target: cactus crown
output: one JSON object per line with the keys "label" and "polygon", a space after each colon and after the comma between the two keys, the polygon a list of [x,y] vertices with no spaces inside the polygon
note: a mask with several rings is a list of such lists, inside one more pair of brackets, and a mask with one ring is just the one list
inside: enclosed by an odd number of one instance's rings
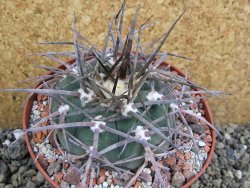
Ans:
{"label": "cactus crown", "polygon": [[[122,38],[123,30],[123,20],[125,8],[125,0],[121,7],[110,22],[108,31],[103,50],[99,50],[76,30],[76,18],[74,22],[74,42],[52,42],[45,44],[69,44],[74,46],[74,52],[53,52],[37,53],[61,64],[65,68],[57,68],[45,67],[45,69],[52,71],[54,74],[39,78],[43,81],[39,89],[23,89],[18,91],[23,91],[46,94],[50,96],[50,112],[51,124],[46,129],[54,128],[58,139],[61,145],[73,159],[84,159],[84,179],[91,168],[97,163],[106,168],[111,168],[121,174],[125,173],[134,174],[134,178],[139,177],[142,170],[150,161],[154,167],[157,175],[163,187],[165,186],[159,167],[156,161],[156,156],[163,156],[173,149],[180,150],[181,144],[176,141],[177,135],[183,135],[180,129],[188,125],[183,113],[188,113],[211,126],[203,117],[199,117],[195,112],[190,112],[185,104],[198,102],[203,96],[193,97],[191,89],[201,89],[200,94],[207,91],[171,71],[169,66],[163,65],[167,56],[175,56],[180,58],[189,59],[182,56],[170,53],[158,53],[161,47],[184,12],[176,19],[168,31],[156,41],[159,45],[149,54],[145,54],[140,37],[142,31],[152,25],[148,20],[137,28],[136,24],[138,19],[139,7],[135,13],[129,31],[125,39]],[[70,64],[58,58],[58,56],[67,56],[73,59]],[[45,128],[39,127],[40,121],[32,127],[29,131],[39,131]],[[185,136],[193,139],[192,134],[185,134]],[[112,47],[108,48],[110,41]],[[135,174],[134,169],[139,169]]]}

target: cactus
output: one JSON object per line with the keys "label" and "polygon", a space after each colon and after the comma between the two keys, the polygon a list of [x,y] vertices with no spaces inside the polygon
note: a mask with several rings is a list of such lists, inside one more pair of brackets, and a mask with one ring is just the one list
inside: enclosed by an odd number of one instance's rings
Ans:
{"label": "cactus", "polygon": [[[116,100],[107,95],[102,99],[108,99],[105,106],[95,98],[95,94],[92,100],[86,104],[82,104],[81,98],[69,96],[65,99],[72,103],[68,112],[69,113],[73,113],[78,110],[72,106],[85,109],[92,118],[89,118],[84,115],[77,115],[65,117],[65,122],[69,123],[72,122],[86,122],[94,120],[95,121],[104,121],[107,127],[110,127],[129,135],[136,135],[135,131],[141,128],[142,130],[147,129],[146,125],[138,121],[137,117],[130,116],[125,114],[124,107],[128,107],[126,98],[123,98]],[[156,78],[152,77],[153,78],[145,82],[139,90],[138,93],[133,102],[137,104],[142,104],[147,101],[150,96],[155,97],[160,99],[163,95],[167,95],[171,94],[168,88],[164,88],[164,82],[158,81]],[[135,142],[131,142],[124,146],[117,147],[103,155],[108,160],[113,163],[117,161],[131,158],[141,156],[145,154],[142,144]],[[141,117],[151,123],[157,119],[164,116],[171,110],[168,104],[153,104],[146,107],[142,106],[138,108],[133,108],[136,113],[140,114]],[[93,138],[94,132],[88,127],[77,127],[73,128],[67,128],[66,131],[89,147],[93,145]],[[99,142],[97,150],[100,151],[116,143],[125,140],[122,136],[117,135],[110,132],[105,131],[100,133],[99,138]],[[82,155],[86,153],[86,150],[79,146],[71,142],[63,136],[63,131],[57,129],[57,135],[62,145],[69,153],[77,155]],[[80,81],[71,76],[67,76],[56,85],[55,89],[74,91],[81,90],[80,85]],[[170,115],[164,118],[155,125],[156,128],[165,127],[174,127],[175,118],[174,115]],[[139,167],[143,163],[143,159],[139,159],[140,160],[125,163],[118,166],[129,169],[134,169]],[[160,144],[165,139],[155,133],[152,136],[148,136],[148,142],[156,146]],[[120,89],[126,91],[128,86],[126,80],[122,80],[120,79],[118,84],[123,85]],[[56,112],[60,105],[53,99],[52,108],[52,112]],[[107,81],[113,87],[114,84],[108,79],[105,81],[100,79],[101,85],[106,85]],[[105,121],[104,119],[109,119],[114,115],[116,116],[116,120]],[[161,148],[168,149],[170,143],[165,143]],[[101,73],[96,72],[97,75],[92,78],[95,82],[99,82],[94,78]],[[168,132],[162,132],[163,135],[167,137],[169,136]],[[86,87],[88,91],[94,93],[90,87]],[[122,96],[113,94],[117,97]],[[154,89],[152,89],[152,85],[154,85]],[[136,139],[144,139],[139,137]],[[86,99],[82,98],[83,102]],[[147,108],[147,112],[145,113],[146,108]],[[138,74],[138,71],[134,72]],[[112,100],[114,104],[111,104]],[[121,93],[121,91],[116,91]]]}
{"label": "cactus", "polygon": [[[171,93],[173,89],[167,85],[165,81],[160,79],[161,75],[157,72],[149,71],[155,69],[157,65],[151,65],[155,63],[159,65],[162,61],[157,61],[153,60],[157,54],[157,50],[147,58],[145,54],[139,54],[139,42],[136,49],[133,53],[132,48],[135,39],[135,27],[138,15],[138,8],[131,24],[130,31],[126,39],[125,44],[116,43],[115,48],[105,49],[99,53],[92,48],[88,53],[84,54],[83,50],[79,49],[79,45],[75,37],[75,47],[77,56],[75,66],[69,69],[70,75],[66,76],[55,85],[55,90],[63,90],[80,92],[80,96],[72,96],[64,97],[63,102],[53,98],[51,107],[52,113],[58,111],[61,105],[69,104],[69,110],[65,113],[72,114],[83,109],[86,114],[67,116],[66,114],[61,121],[66,123],[79,122],[102,122],[107,127],[117,130],[126,135],[135,137],[135,141],[127,140],[122,136],[110,131],[103,131],[102,129],[90,127],[74,127],[56,131],[57,136],[63,148],[73,155],[83,155],[90,152],[71,139],[68,135],[69,134],[88,147],[93,147],[94,137],[96,129],[98,133],[98,142],[97,151],[102,151],[109,147],[118,143],[124,143],[120,146],[116,146],[101,156],[112,163],[144,156],[145,152],[143,142],[149,143],[156,148],[160,143],[164,142],[160,149],[156,149],[155,154],[163,151],[167,151],[172,144],[169,138],[169,132],[159,130],[164,127],[175,128],[175,114],[168,114],[171,110],[169,103],[163,104],[156,101],[164,96],[168,99],[173,99]],[[141,166],[144,160],[142,157],[137,160],[132,160],[128,162],[121,163],[116,167],[133,170]],[[92,76],[83,79],[82,77],[87,74]],[[123,15],[125,5],[124,4],[121,9]],[[160,44],[167,38],[167,33]],[[145,104],[148,100],[154,103]],[[55,120],[58,124],[60,120],[55,118]],[[91,63],[85,61],[88,58]],[[112,28],[110,26],[109,35]],[[139,40],[140,34],[137,35]],[[119,41],[119,36],[116,41]],[[118,18],[119,12],[116,16]]]}
{"label": "cactus", "polygon": [[[39,78],[42,82],[39,89],[7,89],[3,91],[17,91],[39,93],[50,96],[50,112],[51,124],[46,127],[39,127],[45,118],[35,124],[27,131],[39,131],[47,129],[53,129],[63,149],[73,156],[84,159],[84,171],[83,186],[86,181],[86,176],[94,162],[98,162],[103,167],[111,168],[120,173],[126,173],[134,175],[125,187],[130,187],[134,180],[139,177],[142,170],[150,161],[154,167],[157,176],[162,187],[166,186],[155,158],[173,149],[179,151],[179,144],[173,140],[179,134],[184,134],[178,128],[189,125],[182,113],[191,115],[214,129],[212,125],[203,118],[188,110],[182,103],[191,101],[195,103],[204,97],[192,97],[190,89],[201,89],[195,93],[220,94],[216,92],[208,91],[171,71],[168,66],[162,66],[167,56],[173,56],[184,59],[188,58],[172,53],[160,53],[159,51],[174,27],[185,11],[177,18],[167,32],[155,42],[159,43],[151,54],[144,53],[141,42],[141,32],[152,25],[148,20],[136,29],[136,25],[139,13],[139,7],[135,13],[129,31],[125,39],[121,38],[123,31],[123,20],[125,8],[125,0],[120,9],[109,24],[108,34],[102,51],[96,48],[76,30],[76,18],[74,22],[74,42],[51,42],[43,44],[69,44],[74,46],[74,52],[59,52],[37,53],[61,64],[64,68],[43,67],[55,74]],[[74,59],[70,64],[56,56],[67,56]],[[187,138],[196,139],[191,135],[185,134]],[[189,92],[185,92],[185,88],[190,88]],[[108,47],[111,40],[112,47]],[[178,90],[175,88],[183,88]]]}

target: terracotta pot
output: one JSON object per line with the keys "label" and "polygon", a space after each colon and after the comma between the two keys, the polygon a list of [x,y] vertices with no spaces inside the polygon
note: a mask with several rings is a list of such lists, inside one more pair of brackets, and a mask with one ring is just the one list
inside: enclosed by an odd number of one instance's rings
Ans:
{"label": "terracotta pot", "polygon": [[[210,128],[211,132],[212,141],[210,150],[208,154],[208,157],[200,172],[198,173],[185,184],[182,188],[187,188],[189,187],[204,173],[211,161],[214,153],[216,140],[216,134],[214,130]],[[29,127],[29,123],[33,101],[37,99],[37,94],[32,94],[29,98],[27,102],[24,107],[22,121],[23,129],[28,129]],[[53,187],[58,188],[60,187],[56,182],[51,179],[42,167],[38,160],[35,164],[38,169],[43,175],[45,178]],[[208,105],[206,101],[202,100],[205,112],[205,117],[207,121],[213,125],[213,120],[211,112]],[[34,161],[36,157],[31,146],[30,142],[30,138],[28,134],[25,134],[25,139],[30,155]],[[171,65],[170,68],[172,71],[176,71],[179,75],[184,77],[184,73],[175,67]],[[75,60],[72,60],[67,63],[71,64],[75,62]],[[58,68],[65,69],[63,65]],[[164,63],[167,67],[168,63]],[[51,71],[48,75],[52,75]],[[38,86],[40,85],[39,83]]]}

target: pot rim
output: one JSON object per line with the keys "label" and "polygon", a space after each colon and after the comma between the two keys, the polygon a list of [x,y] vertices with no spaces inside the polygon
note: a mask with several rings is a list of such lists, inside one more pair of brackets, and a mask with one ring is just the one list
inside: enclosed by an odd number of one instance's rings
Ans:
{"label": "pot rim", "polygon": [[[205,171],[211,162],[214,153],[216,141],[216,132],[211,127],[210,129],[211,133],[212,141],[209,153],[207,158],[201,170],[194,176],[183,185],[182,188],[187,188],[191,186]],[[26,103],[24,106],[22,117],[22,124],[23,130],[26,130],[29,126],[30,114],[33,103],[33,102],[36,98],[37,94],[33,93],[28,96],[28,98]],[[42,167],[38,160],[37,160],[35,164],[37,168],[42,174],[45,178],[52,186],[56,188],[60,188],[60,185],[51,179],[51,178]],[[212,114],[207,102],[205,100],[201,100],[204,106],[205,114],[205,118],[210,124],[214,125]],[[28,148],[28,150],[33,160],[35,161],[36,157],[34,152],[31,146],[30,141],[29,134],[25,134],[25,141]],[[169,66],[170,70],[175,71],[181,76],[184,77],[185,75],[184,73],[174,66],[168,63],[169,62],[165,62],[164,61],[163,66]],[[67,62],[68,64],[72,64],[76,61],[73,59]],[[62,65],[57,68],[61,68],[64,69],[65,67]],[[54,73],[50,72],[46,75],[51,75]],[[38,87],[40,84],[39,82]]]}

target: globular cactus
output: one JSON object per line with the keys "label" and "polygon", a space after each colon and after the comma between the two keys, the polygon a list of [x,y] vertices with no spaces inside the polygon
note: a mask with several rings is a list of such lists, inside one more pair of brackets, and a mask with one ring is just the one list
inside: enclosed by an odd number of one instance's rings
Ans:
{"label": "globular cactus", "polygon": [[[57,130],[56,133],[59,140],[64,149],[70,153],[76,155],[90,155],[93,148],[97,151],[98,158],[103,158],[115,166],[119,168],[132,170],[138,168],[144,162],[145,148],[148,144],[153,148],[155,153],[166,151],[171,147],[174,147],[169,136],[169,129],[175,127],[175,114],[171,113],[170,103],[161,103],[162,100],[173,99],[174,84],[170,84],[166,82],[167,78],[179,80],[184,79],[170,72],[166,75],[162,74],[156,70],[165,70],[167,67],[158,68],[164,61],[166,54],[156,60],[157,53],[172,29],[181,16],[176,20],[170,30],[160,39],[158,48],[151,54],[146,54],[140,51],[140,33],[143,28],[147,26],[146,23],[137,30],[135,28],[138,15],[138,8],[134,16],[129,33],[124,41],[118,36],[113,48],[107,48],[107,43],[111,35],[113,21],[117,22],[119,14],[121,14],[120,23],[121,27],[125,7],[125,3],[110,24],[109,30],[105,46],[103,51],[99,51],[94,48],[88,49],[82,44],[78,44],[76,30],[74,43],[76,59],[72,66],[68,66],[66,70],[67,74],[59,82],[55,84],[54,89],[78,92],[79,96],[69,96],[61,98],[53,98],[51,108],[53,113],[65,108],[59,118],[54,118],[54,121],[58,123],[91,122],[95,125],[88,127],[75,127]],[[132,49],[134,41],[138,41],[136,47]],[[94,146],[95,139],[98,139],[97,146]],[[98,134],[94,136],[96,130]],[[103,125],[102,129],[99,125]]]}
{"label": "globular cactus", "polygon": [[[175,116],[167,114],[171,111],[169,104],[150,104],[146,106],[145,101],[154,101],[160,99],[164,96],[171,96],[170,90],[165,86],[165,82],[157,80],[153,75],[148,77],[138,90],[138,92],[132,102],[127,99],[128,92],[129,74],[126,79],[118,79],[117,90],[110,95],[104,91],[102,96],[96,96],[95,89],[91,86],[91,82],[85,81],[88,94],[81,88],[80,80],[75,77],[68,76],[59,82],[55,87],[55,89],[72,91],[77,91],[81,93],[80,97],[69,96],[64,99],[70,102],[68,113],[69,114],[73,113],[82,109],[89,115],[87,116],[83,114],[65,117],[65,122],[102,122],[106,126],[119,131],[127,135],[136,137],[135,139],[148,142],[156,147],[165,140],[163,136],[149,131],[150,128],[136,117],[129,115],[130,111],[136,114],[150,123],[160,118],[162,118],[153,126],[157,129],[163,127],[174,128]],[[135,141],[117,147],[102,155],[112,163],[122,160],[129,159],[140,156],[144,156],[145,152],[142,144]],[[84,144],[89,147],[93,146],[94,132],[94,127],[75,127],[64,129],[69,133]],[[125,138],[114,133],[100,130],[98,146],[97,150],[101,151],[114,144],[125,140]],[[77,155],[84,155],[87,151],[79,145],[74,142],[70,141],[68,136],[65,137],[62,130],[57,130],[57,135],[62,145],[69,153]],[[98,71],[88,78],[102,86],[109,90],[114,87],[115,84],[109,79],[107,74]],[[138,167],[143,163],[143,158],[135,161],[127,162],[117,166],[129,169],[134,169]],[[59,103],[55,100],[53,100],[52,107],[53,112],[57,111],[59,107]],[[168,131],[158,131],[167,138],[169,135]],[[161,148],[168,149],[169,143],[166,142]],[[99,81],[98,78],[100,74],[103,74],[101,79]],[[131,88],[131,92],[135,92],[134,87]],[[136,68],[135,74],[139,73],[138,69]],[[130,98],[132,98],[133,94],[132,93]],[[87,73],[87,74],[94,70],[94,69]],[[139,106],[137,108],[133,106]],[[160,152],[156,150],[155,152]]]}

